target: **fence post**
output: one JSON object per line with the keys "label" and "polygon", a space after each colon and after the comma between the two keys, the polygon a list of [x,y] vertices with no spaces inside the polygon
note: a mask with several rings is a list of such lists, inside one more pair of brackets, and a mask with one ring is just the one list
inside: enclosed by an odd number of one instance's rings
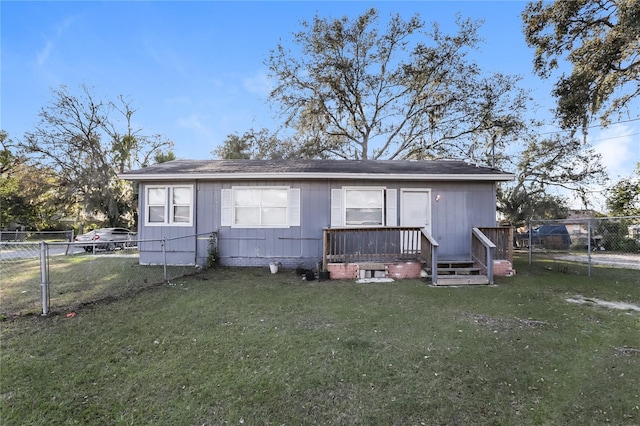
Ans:
{"label": "fence post", "polygon": [[49,300],[48,296],[49,288],[48,269],[47,264],[47,245],[45,241],[41,241],[40,246],[40,259],[41,281],[42,312],[41,315],[43,316],[47,316],[49,312]]}
{"label": "fence post", "polygon": [[[68,241],[72,243],[74,241],[75,233],[73,229],[71,229],[70,234]],[[69,255],[70,248],[72,247],[72,246],[68,244],[66,247],[65,255]]]}
{"label": "fence post", "polygon": [[167,273],[167,267],[166,248],[166,237],[163,237],[162,242],[163,262],[163,277],[165,284],[168,280]]}
{"label": "fence post", "polygon": [[533,250],[532,243],[532,228],[531,230],[532,225],[532,221],[530,220],[528,224],[528,255],[529,265],[531,268],[532,264],[532,248]]}
{"label": "fence post", "polygon": [[591,256],[592,247],[591,244],[592,238],[592,234],[591,221],[589,218],[587,221],[587,236],[588,240],[587,244],[588,256],[588,277],[591,277],[592,257]]}

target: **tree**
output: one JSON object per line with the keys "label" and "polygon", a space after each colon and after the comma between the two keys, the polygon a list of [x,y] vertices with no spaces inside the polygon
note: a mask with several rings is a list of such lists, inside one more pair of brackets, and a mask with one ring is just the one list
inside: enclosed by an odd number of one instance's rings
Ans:
{"label": "tree", "polygon": [[637,165],[637,175],[635,178],[631,177],[623,178],[613,185],[608,191],[608,195],[606,203],[610,213],[616,216],[636,216],[640,215],[640,162]]}
{"label": "tree", "polygon": [[251,153],[252,149],[249,131],[242,136],[235,134],[229,134],[221,147],[213,151],[212,154],[218,158],[230,160],[239,159],[251,159],[252,155]]}
{"label": "tree", "polygon": [[528,45],[535,48],[534,69],[542,78],[549,78],[553,70],[559,68],[559,62],[565,58],[571,65],[572,69],[570,75],[562,74],[555,85],[553,93],[558,99],[557,112],[564,128],[576,129],[582,125],[584,131],[590,119],[599,114],[603,124],[607,124],[612,114],[626,111],[634,98],[640,94],[640,3],[636,0],[557,0],[550,2],[538,0],[528,4],[523,14],[525,36]]}
{"label": "tree", "polygon": [[5,131],[0,130],[0,176],[5,177],[15,166],[18,162],[15,155],[12,151],[12,147],[13,143]]}
{"label": "tree", "polygon": [[601,155],[572,136],[553,134],[543,138],[530,131],[526,137],[523,150],[512,157],[518,159],[513,166],[516,170],[516,179],[513,184],[505,185],[498,195],[498,208],[511,223],[519,225],[531,218],[566,218],[567,204],[565,198],[549,194],[554,190],[563,190],[578,196],[584,205],[588,206],[590,202],[589,186],[605,184],[607,177],[601,162]]}
{"label": "tree", "polygon": [[530,135],[523,151],[516,156],[517,160],[516,167],[518,176],[515,183],[515,192],[526,187],[530,188],[529,192],[543,192],[546,188],[555,187],[579,194],[587,204],[588,191],[587,186],[595,184],[604,184],[607,175],[601,163],[601,155],[596,153],[591,147],[583,145],[577,138],[564,135],[554,134],[541,139],[534,135]]}
{"label": "tree", "polygon": [[155,154],[153,158],[155,164],[158,164],[167,162],[172,161],[176,159],[176,157],[175,153],[171,150],[170,150],[166,152],[164,152],[160,151]]}
{"label": "tree", "polygon": [[[78,215],[104,215],[108,226],[129,226],[134,208],[132,204],[133,196],[130,184],[117,178],[117,173],[149,164],[154,155],[173,145],[158,136],[148,137],[140,135],[140,130],[132,130],[131,119],[135,111],[121,96],[118,103],[101,101],[95,98],[88,87],[82,85],[80,97],[73,95],[65,85],[53,91],[53,101],[39,111],[40,121],[32,132],[26,132],[24,142],[19,145],[31,163],[40,168],[54,171],[58,180],[58,196],[68,204],[81,206]],[[126,131],[122,132],[117,131],[123,120]],[[114,117],[114,111],[119,114]]]}
{"label": "tree", "polygon": [[17,215],[20,210],[18,204],[21,204],[23,200],[19,193],[19,181],[15,175],[15,171],[19,162],[12,149],[12,142],[5,131],[0,131],[0,142],[1,146],[0,155],[0,229],[4,229],[10,224],[18,219]]}
{"label": "tree", "polygon": [[514,129],[525,106],[526,95],[516,87],[519,78],[500,74],[482,77],[479,67],[467,58],[468,50],[475,48],[479,40],[476,32],[480,23],[457,18],[458,32],[452,35],[442,33],[436,23],[428,32],[417,14],[405,22],[399,15],[391,17],[383,34],[377,28],[379,16],[374,8],[352,21],[345,17],[340,19],[326,19],[316,16],[312,22],[302,22],[303,30],[294,35],[294,42],[300,47],[301,55],[296,55],[279,43],[266,62],[276,83],[269,99],[277,105],[286,125],[297,132],[293,144],[308,157],[324,155],[331,157],[357,159],[387,159],[451,157],[451,153],[468,153],[479,134],[497,132],[506,135]]}
{"label": "tree", "polygon": [[4,229],[12,225],[21,225],[31,229],[47,229],[56,227],[58,221],[70,207],[56,202],[57,197],[54,196],[59,186],[55,175],[48,169],[38,168],[29,164],[24,157],[18,154],[14,144],[5,132],[0,131],[0,188],[0,228]]}
{"label": "tree", "polygon": [[569,213],[568,201],[565,198],[536,191],[530,192],[525,188],[511,188],[504,191],[499,191],[498,196],[498,211],[504,216],[504,222],[517,227],[526,225],[531,218],[540,219],[560,219],[568,217]]}
{"label": "tree", "polygon": [[311,152],[306,152],[303,148],[308,145],[295,143],[293,139],[280,139],[276,133],[271,133],[268,129],[264,128],[257,131],[252,129],[241,135],[235,134],[229,134],[223,145],[211,152],[215,157],[223,159],[281,159],[312,158],[322,156],[322,154],[315,151]]}

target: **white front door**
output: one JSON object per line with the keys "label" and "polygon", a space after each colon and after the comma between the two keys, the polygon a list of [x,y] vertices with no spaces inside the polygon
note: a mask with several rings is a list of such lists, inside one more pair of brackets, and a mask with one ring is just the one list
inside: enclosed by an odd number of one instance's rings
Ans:
{"label": "white front door", "polygon": [[[401,215],[400,226],[418,226],[422,228],[426,227],[431,234],[431,189],[401,189],[401,194],[400,207]],[[420,250],[419,239],[418,237],[417,246],[413,241],[415,237],[403,236],[403,247],[405,252],[412,251],[416,248]]]}

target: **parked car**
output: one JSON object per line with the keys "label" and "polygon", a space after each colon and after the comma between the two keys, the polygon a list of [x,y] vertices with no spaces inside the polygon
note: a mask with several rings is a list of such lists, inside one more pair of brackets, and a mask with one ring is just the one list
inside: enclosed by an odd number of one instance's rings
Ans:
{"label": "parked car", "polygon": [[[549,249],[568,249],[571,244],[571,237],[565,225],[547,224],[533,229],[531,232],[531,243],[533,247],[541,247]],[[529,232],[516,234],[515,241],[517,247],[528,247],[529,243]]]}
{"label": "parked car", "polygon": [[100,228],[75,237],[75,241],[81,243],[86,242],[91,244],[77,246],[82,247],[87,252],[93,251],[94,247],[97,249],[102,249],[112,251],[118,248],[123,249],[132,245],[132,240],[134,239],[135,233],[125,228]]}

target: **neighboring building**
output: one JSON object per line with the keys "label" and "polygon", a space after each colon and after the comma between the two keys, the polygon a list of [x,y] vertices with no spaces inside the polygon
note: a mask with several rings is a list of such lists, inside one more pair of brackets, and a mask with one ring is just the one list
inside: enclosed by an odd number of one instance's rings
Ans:
{"label": "neighboring building", "polygon": [[[218,260],[221,265],[260,266],[279,261],[284,267],[315,266],[322,257],[324,228],[373,226],[378,227],[416,226],[426,227],[439,245],[438,257],[446,259],[469,259],[471,255],[471,228],[496,226],[496,182],[514,180],[514,175],[489,168],[476,166],[460,161],[390,161],[304,160],[176,160],[121,174],[123,179],[139,182],[139,215],[138,236],[140,240],[166,238],[168,263],[205,265],[208,253],[207,234],[218,232]],[[145,264],[161,263],[163,254],[158,243],[140,243],[140,263]]]}

